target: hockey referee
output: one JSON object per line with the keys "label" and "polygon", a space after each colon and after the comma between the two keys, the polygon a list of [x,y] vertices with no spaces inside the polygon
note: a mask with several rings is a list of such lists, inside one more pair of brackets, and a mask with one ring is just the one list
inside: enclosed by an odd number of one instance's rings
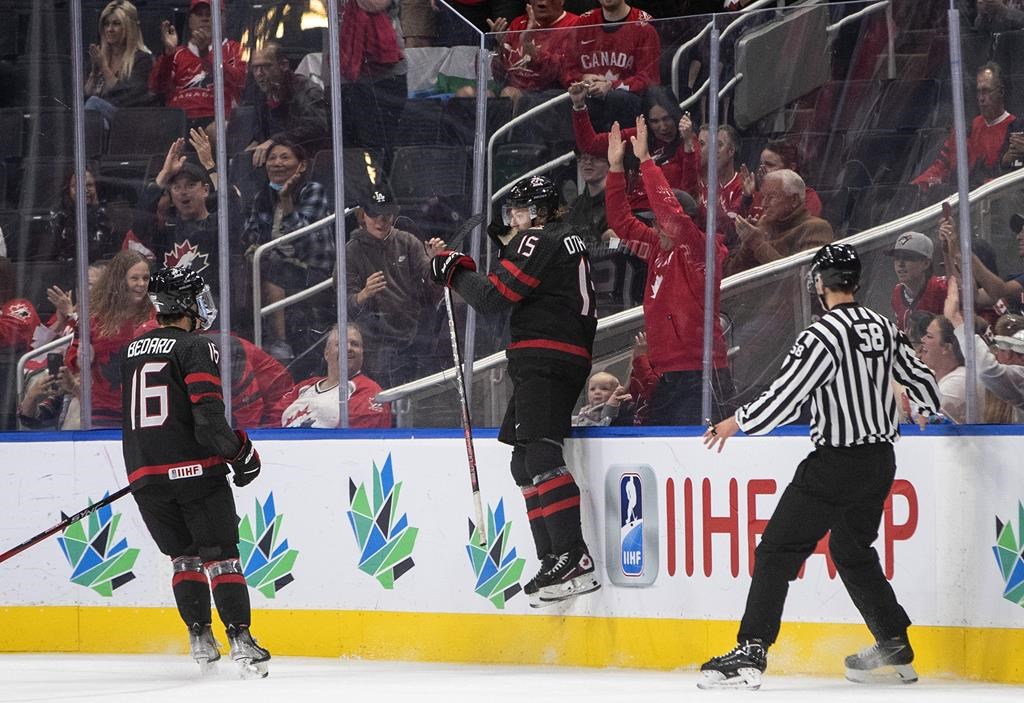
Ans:
{"label": "hockey referee", "polygon": [[814,449],[799,465],[764,532],[756,551],[754,573],[734,650],[703,663],[699,688],[758,688],[767,663],[766,651],[776,641],[789,585],[823,536],[829,531],[829,552],[846,588],[877,643],[845,660],[847,679],[859,682],[894,680],[911,683],[917,680],[907,631],[910,621],[881,570],[877,553],[872,547],[896,470],[892,443],[899,437],[897,405],[892,387],[893,379],[904,385],[923,418],[940,409],[937,383],[929,369],[917,359],[906,337],[891,321],[857,303],[853,295],[858,288],[862,265],[853,246],[829,243],[816,253],[808,277],[808,287],[816,292],[826,313],[800,334],[783,363],[780,375],[762,395],[704,433],[705,446],[721,451],[728,438],[740,431],[758,436],[797,418],[805,401],[810,399]]}

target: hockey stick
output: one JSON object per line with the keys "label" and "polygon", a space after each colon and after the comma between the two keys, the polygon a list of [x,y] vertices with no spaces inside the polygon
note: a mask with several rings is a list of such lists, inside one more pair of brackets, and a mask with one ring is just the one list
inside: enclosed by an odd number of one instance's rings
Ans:
{"label": "hockey stick", "polygon": [[63,530],[86,517],[97,510],[112,503],[130,492],[130,487],[126,486],[101,500],[68,517],[64,517],[58,524],[32,537],[24,542],[0,555],[0,563],[24,551],[59,531]]}
{"label": "hockey stick", "polygon": [[479,544],[482,546],[487,544],[487,531],[486,526],[483,522],[483,514],[481,502],[472,430],[470,411],[467,401],[461,354],[459,349],[451,288],[444,286],[444,297],[448,320],[448,326],[451,342],[457,389],[461,410],[461,421],[464,434],[474,506]]}

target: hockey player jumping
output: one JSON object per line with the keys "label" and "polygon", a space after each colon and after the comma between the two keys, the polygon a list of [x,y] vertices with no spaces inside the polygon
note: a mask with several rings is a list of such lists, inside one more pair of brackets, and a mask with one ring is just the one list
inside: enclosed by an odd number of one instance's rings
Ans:
{"label": "hockey player jumping", "polygon": [[493,274],[478,273],[473,258],[457,251],[443,251],[432,259],[432,278],[437,282],[451,287],[482,313],[496,313],[511,308],[511,341],[506,351],[513,392],[498,436],[499,441],[513,446],[511,472],[524,497],[529,521],[541,567],[524,588],[532,607],[542,607],[599,589],[594,563],[581,532],[580,491],[565,463],[562,444],[569,430],[572,411],[589,375],[596,324],[595,295],[584,241],[571,227],[558,221],[558,194],[551,180],[539,175],[515,183],[503,207],[503,223],[493,222],[487,232],[498,245],[500,262]]}
{"label": "hockey player jumping", "polygon": [[171,557],[173,567],[172,588],[178,610],[189,631],[191,654],[206,674],[221,656],[211,629],[211,592],[230,644],[230,654],[244,678],[266,677],[270,655],[250,634],[250,603],[248,589],[239,561],[237,516],[232,492],[225,477],[231,467],[236,487],[249,484],[260,473],[261,459],[244,431],[232,431],[226,421],[218,366],[219,350],[211,339],[192,332],[210,329],[217,312],[203,278],[189,268],[166,268],[152,275],[148,289],[160,327],[132,341],[125,349],[122,368],[123,452],[130,486],[146,526],[161,552]]}

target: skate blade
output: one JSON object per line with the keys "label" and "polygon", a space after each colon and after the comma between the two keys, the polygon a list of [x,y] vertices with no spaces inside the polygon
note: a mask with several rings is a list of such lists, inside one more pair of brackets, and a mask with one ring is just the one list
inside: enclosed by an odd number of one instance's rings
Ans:
{"label": "skate blade", "polygon": [[539,591],[540,600],[543,605],[549,605],[563,601],[598,590],[601,586],[600,582],[590,575],[577,577],[565,584],[554,586],[547,586]]}
{"label": "skate blade", "polygon": [[269,672],[267,661],[255,662],[249,659],[239,659],[235,661],[237,662],[239,677],[243,679],[257,679],[266,678]]}
{"label": "skate blade", "polygon": [[554,605],[555,601],[547,602],[541,599],[540,591],[528,595],[529,604],[531,608],[539,609],[548,607]]}
{"label": "skate blade", "polygon": [[219,656],[217,659],[197,658],[195,660],[199,666],[201,676],[203,677],[216,675],[218,670],[217,663],[219,660]]}
{"label": "skate blade", "polygon": [[762,672],[754,668],[740,668],[734,676],[728,677],[720,671],[701,671],[702,677],[697,683],[697,687],[702,690],[721,689],[758,690],[761,685]]}
{"label": "skate blade", "polygon": [[856,683],[873,685],[902,684],[910,684],[918,681],[918,674],[911,664],[905,665],[896,665],[880,667],[873,670],[859,670],[846,668],[845,676],[847,680]]}

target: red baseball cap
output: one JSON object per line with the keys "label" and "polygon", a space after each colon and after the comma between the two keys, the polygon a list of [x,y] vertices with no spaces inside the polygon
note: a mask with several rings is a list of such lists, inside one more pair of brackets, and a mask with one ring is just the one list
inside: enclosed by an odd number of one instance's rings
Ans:
{"label": "red baseball cap", "polygon": [[190,9],[190,13],[195,10],[198,6],[203,5],[207,5],[205,6],[211,7],[211,0],[191,0]]}

